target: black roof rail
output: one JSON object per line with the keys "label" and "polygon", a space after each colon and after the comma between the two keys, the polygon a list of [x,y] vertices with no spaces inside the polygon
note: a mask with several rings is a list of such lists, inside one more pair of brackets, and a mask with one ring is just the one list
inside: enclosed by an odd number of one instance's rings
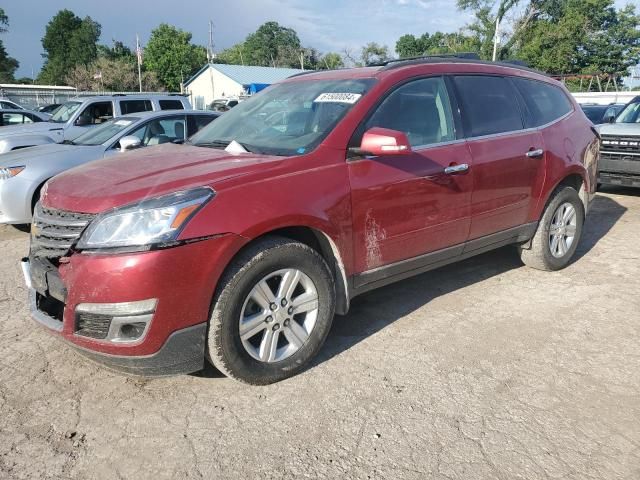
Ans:
{"label": "black roof rail", "polygon": [[316,73],[324,71],[329,71],[327,70],[307,70],[297,73],[294,74],[286,78],[292,78],[309,74],[314,73]]}
{"label": "black roof rail", "polygon": [[442,54],[426,55],[393,59],[381,62],[367,64],[367,66],[389,67],[382,70],[394,68],[398,64],[406,65],[405,64],[421,63],[441,59],[455,59],[476,60],[480,60],[479,54],[472,52],[459,52],[461,53]]}

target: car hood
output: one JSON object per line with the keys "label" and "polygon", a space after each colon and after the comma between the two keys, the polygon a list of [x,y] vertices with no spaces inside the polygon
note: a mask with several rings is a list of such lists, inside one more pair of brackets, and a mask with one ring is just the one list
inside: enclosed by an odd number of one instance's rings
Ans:
{"label": "car hood", "polygon": [[5,126],[0,129],[0,138],[11,137],[9,136],[29,134],[46,133],[52,130],[63,130],[65,124],[43,121],[45,122],[37,122],[29,124]]}
{"label": "car hood", "polygon": [[49,182],[43,197],[43,203],[50,207],[63,210],[86,213],[99,213],[109,209],[129,204],[147,198],[171,193],[181,190],[207,185],[216,189],[224,180],[258,171],[265,172],[284,161],[282,157],[253,154],[230,154],[222,150],[186,145],[167,144],[155,147],[149,147],[94,162],[75,168],[57,176]]}
{"label": "car hood", "polygon": [[615,123],[611,124],[604,124],[598,126],[599,133],[602,135],[608,135],[631,136],[640,136],[640,124],[636,123]]}
{"label": "car hood", "polygon": [[25,148],[16,150],[0,155],[0,167],[25,166],[25,173],[29,172],[31,168],[55,169],[59,165],[75,164],[79,162],[95,160],[103,157],[105,147],[101,145],[95,146],[80,146],[55,143]]}

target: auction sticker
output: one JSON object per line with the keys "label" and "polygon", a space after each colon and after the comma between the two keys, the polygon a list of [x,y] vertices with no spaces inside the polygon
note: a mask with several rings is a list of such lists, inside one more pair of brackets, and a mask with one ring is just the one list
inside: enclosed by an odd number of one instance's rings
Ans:
{"label": "auction sticker", "polygon": [[329,102],[334,103],[341,103],[354,104],[359,100],[362,95],[354,93],[321,93],[314,101],[314,103],[325,103]]}
{"label": "auction sticker", "polygon": [[130,120],[118,120],[114,122],[115,125],[122,126],[127,126],[131,124],[133,122]]}

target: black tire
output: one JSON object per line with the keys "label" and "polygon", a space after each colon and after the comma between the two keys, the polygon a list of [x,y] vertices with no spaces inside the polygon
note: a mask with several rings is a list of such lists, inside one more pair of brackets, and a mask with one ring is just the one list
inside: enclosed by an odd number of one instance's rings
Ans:
{"label": "black tire", "polygon": [[[334,314],[335,304],[335,285],[331,272],[325,261],[316,251],[304,244],[276,236],[268,237],[245,249],[230,264],[221,280],[214,296],[209,324],[206,354],[210,363],[224,374],[237,380],[253,385],[266,385],[291,377],[302,371],[322,346],[330,330]],[[285,268],[294,268],[306,274],[314,284],[318,298],[318,311],[315,324],[304,344],[293,355],[280,361],[269,363],[260,361],[251,356],[244,347],[241,340],[239,322],[245,300],[255,285],[268,275]]]}
{"label": "black tire", "polygon": [[[519,247],[520,256],[525,265],[539,270],[550,271],[560,270],[568,265],[576,250],[581,237],[585,218],[584,206],[576,190],[567,186],[560,186],[553,193],[545,209],[529,248],[523,246]],[[563,256],[557,257],[552,254],[549,238],[551,225],[554,215],[559,207],[568,202],[575,208],[576,224],[575,235],[572,243]]]}

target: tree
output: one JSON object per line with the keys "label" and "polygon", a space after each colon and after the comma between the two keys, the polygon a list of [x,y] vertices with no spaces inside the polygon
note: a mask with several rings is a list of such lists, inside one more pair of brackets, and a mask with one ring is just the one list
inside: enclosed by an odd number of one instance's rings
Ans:
{"label": "tree", "polygon": [[363,47],[361,51],[361,63],[366,66],[373,63],[377,63],[386,61],[390,59],[388,48],[386,45],[380,45],[374,42],[370,42]]}
{"label": "tree", "polygon": [[[12,83],[14,80],[14,76],[15,72],[19,66],[19,62],[14,58],[10,57],[7,52],[2,41],[0,39],[0,83]],[[0,33],[8,32],[9,20],[3,9],[0,7]]]}
{"label": "tree", "polygon": [[436,32],[432,35],[426,33],[419,37],[412,35],[404,35],[400,37],[396,43],[396,53],[402,58],[427,55],[447,54],[465,52],[479,52],[480,48],[480,44],[475,37],[467,35],[461,32],[449,33]]}
{"label": "tree", "polygon": [[338,69],[344,67],[344,62],[340,54],[333,52],[329,52],[320,57],[318,64],[318,69]]}
{"label": "tree", "polygon": [[76,65],[88,65],[97,58],[97,42],[101,33],[101,25],[88,17],[82,19],[78,17],[71,11],[66,9],[59,11],[47,25],[45,35],[42,39],[42,44],[45,51],[43,55],[45,62],[42,70],[38,79],[44,83],[57,84],[63,83],[66,76]]}
{"label": "tree", "polygon": [[[111,58],[101,57],[91,64],[87,66],[79,65],[72,69],[65,79],[68,84],[73,86],[79,90],[92,91],[107,91],[122,92],[137,91],[139,87],[137,68],[136,64],[126,58]],[[150,91],[161,91],[162,87],[155,73],[146,71],[142,76],[143,90]]]}
{"label": "tree", "polygon": [[166,88],[171,91],[179,91],[181,83],[185,81],[207,62],[206,48],[191,43],[192,34],[167,24],[163,23],[153,30],[149,41],[144,50],[144,64],[147,70],[154,72]]}
{"label": "tree", "polygon": [[245,39],[242,51],[246,56],[245,61],[250,65],[255,65],[279,67],[300,67],[300,54],[302,51],[301,43],[295,30],[280,25],[276,22],[272,21],[262,25]]}
{"label": "tree", "polygon": [[627,74],[629,67],[640,63],[640,19],[632,5],[616,12],[613,0],[565,0],[561,2],[540,2],[535,19],[531,21],[518,43],[514,45],[514,52],[533,67],[555,74],[605,74],[623,76]]}
{"label": "tree", "polygon": [[136,56],[133,51],[122,42],[121,41],[113,40],[113,46],[111,47],[104,45],[97,45],[97,54],[98,58],[105,58],[111,60],[122,59],[132,63],[136,63]]}

